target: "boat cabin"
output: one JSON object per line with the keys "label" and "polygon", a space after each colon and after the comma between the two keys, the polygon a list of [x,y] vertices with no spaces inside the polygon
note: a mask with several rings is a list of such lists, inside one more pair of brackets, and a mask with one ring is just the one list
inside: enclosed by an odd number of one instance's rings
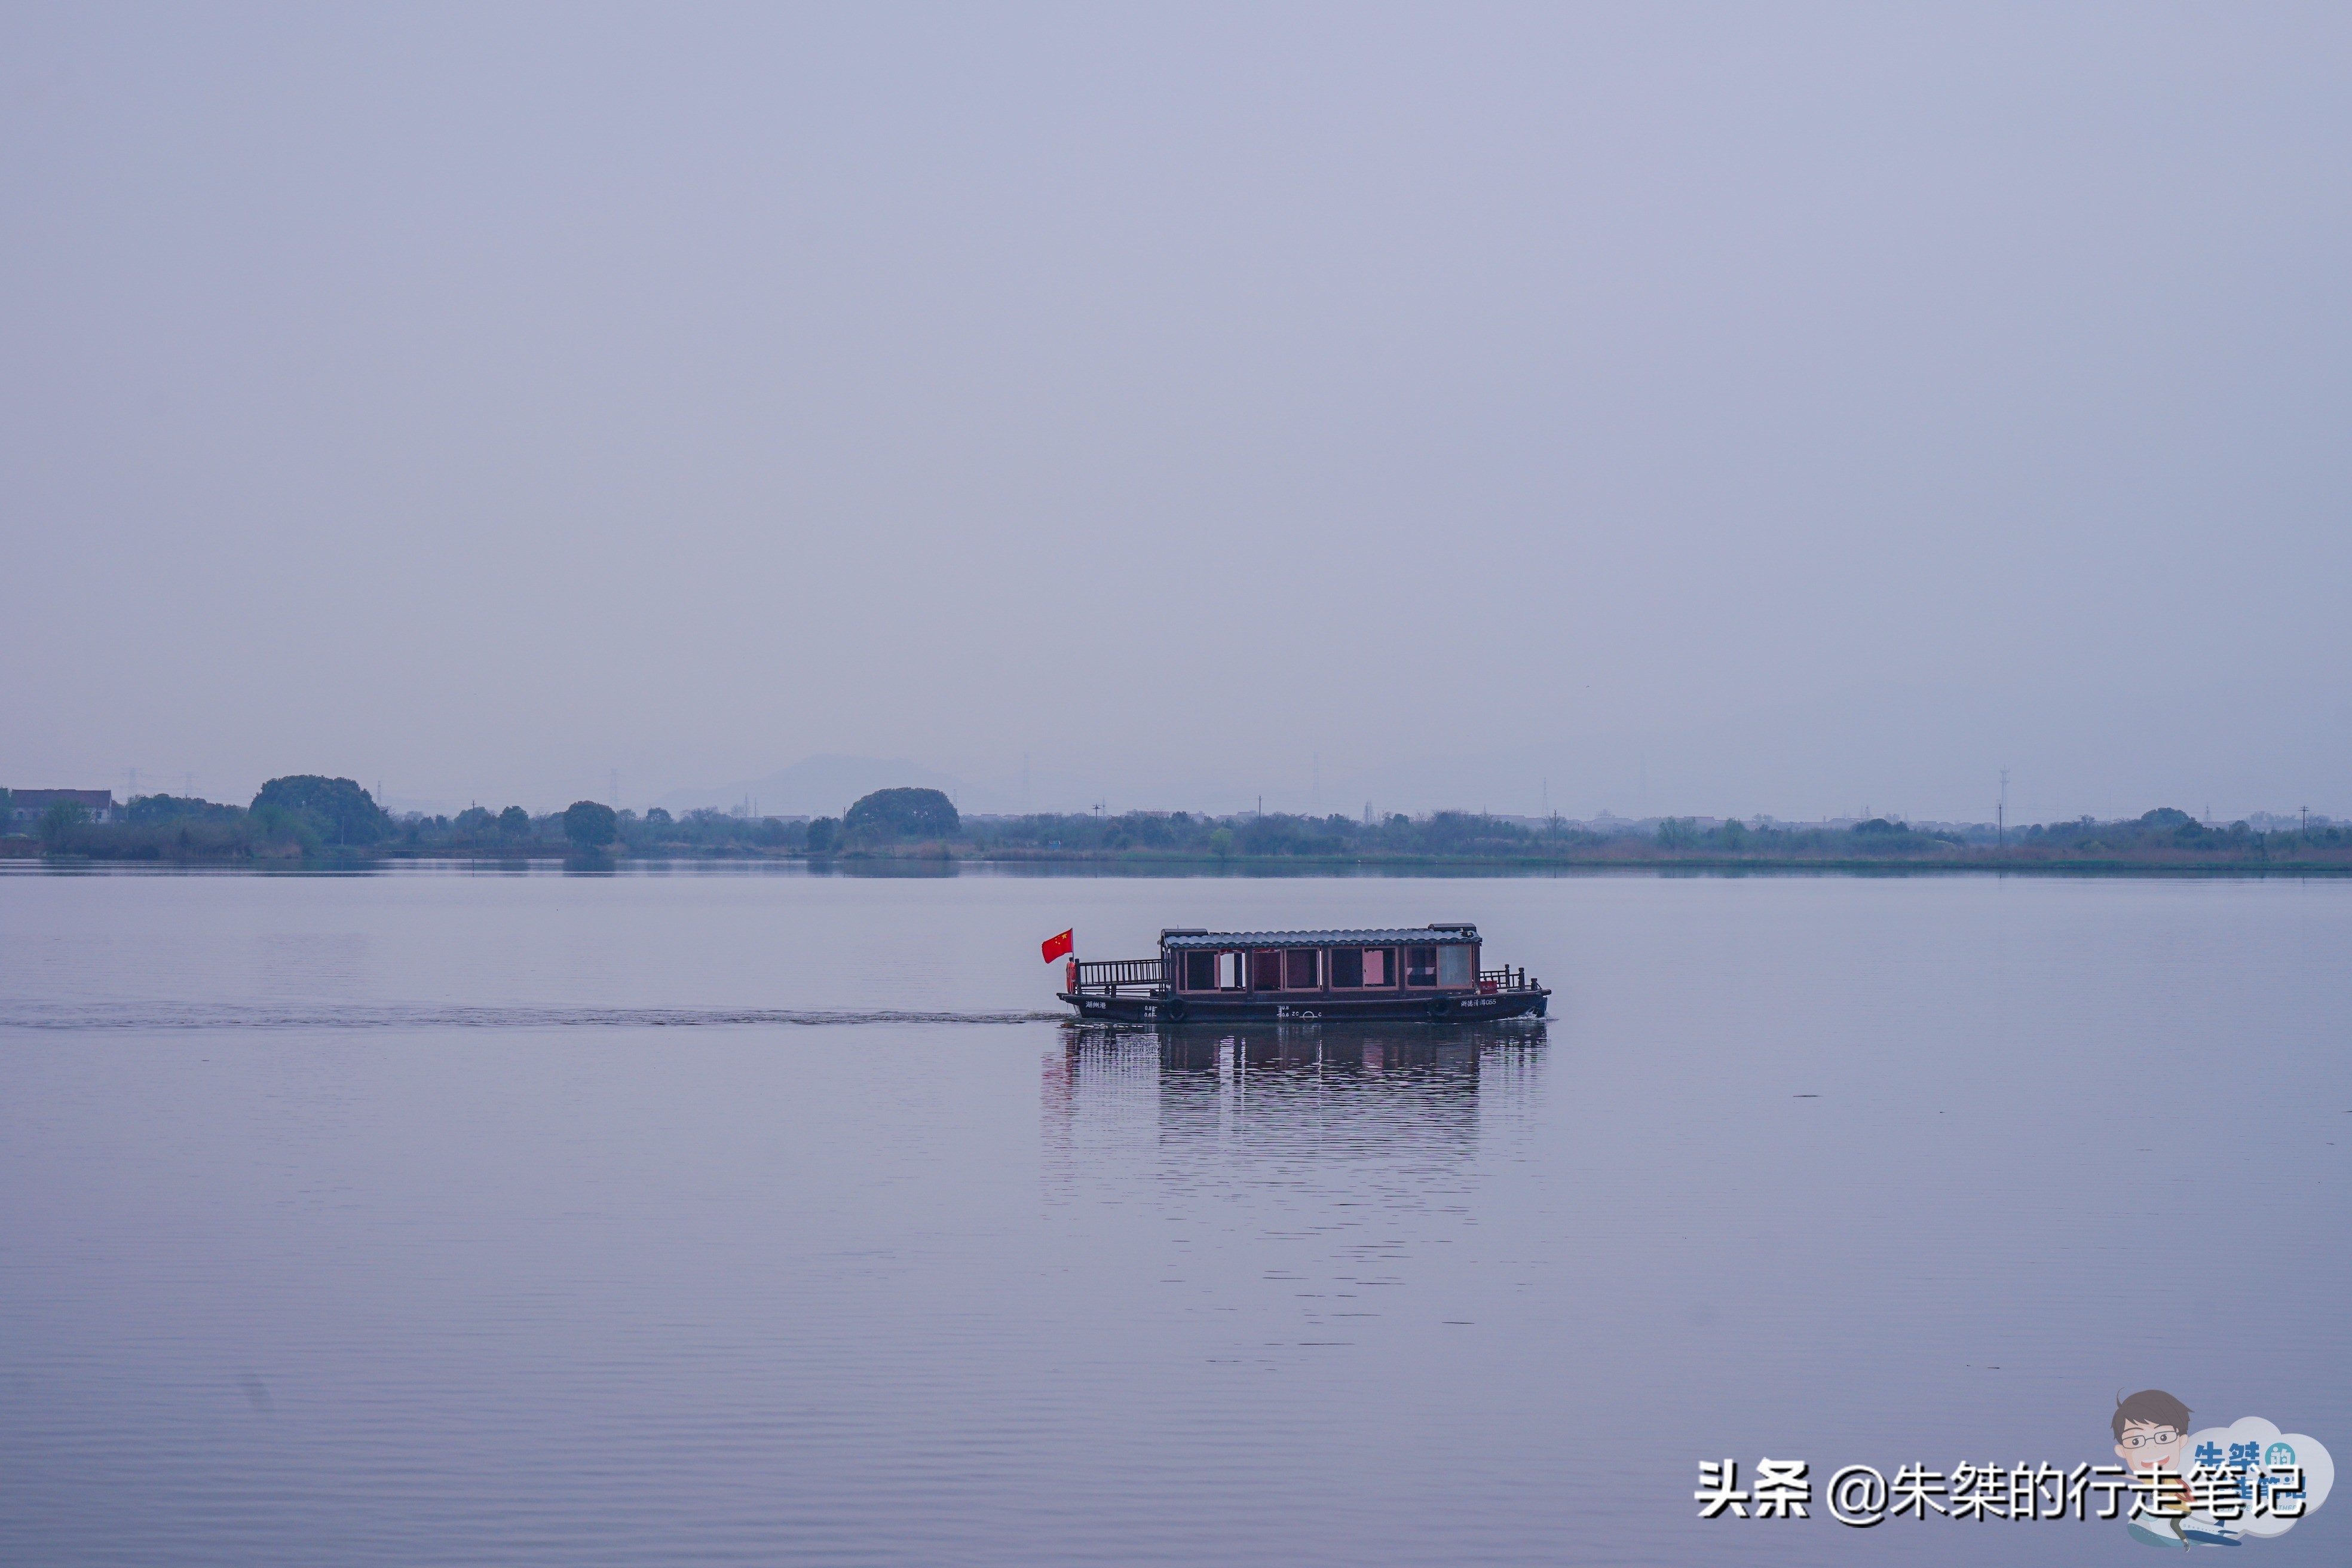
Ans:
{"label": "boat cabin", "polygon": [[1549,993],[1519,970],[1481,968],[1482,942],[1475,923],[1440,922],[1422,927],[1222,932],[1187,927],[1162,930],[1158,959],[1070,963],[1063,997],[1083,1016],[1176,1022],[1189,1018],[1484,1017],[1542,1015]]}
{"label": "boat cabin", "polygon": [[1430,993],[1476,989],[1480,942],[1475,924],[1451,924],[1403,929],[1218,933],[1201,930],[1165,930],[1160,937],[1165,981],[1175,994],[1215,995],[1228,993],[1344,994],[1407,990]]}

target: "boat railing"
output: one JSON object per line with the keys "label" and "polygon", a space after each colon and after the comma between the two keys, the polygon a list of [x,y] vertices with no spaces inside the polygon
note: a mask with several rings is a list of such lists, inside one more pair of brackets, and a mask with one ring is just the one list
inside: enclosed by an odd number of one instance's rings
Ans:
{"label": "boat railing", "polygon": [[1483,970],[1478,973],[1478,989],[1483,993],[1517,991],[1528,988],[1525,970],[1523,966],[1515,969],[1507,967],[1495,970]]}
{"label": "boat railing", "polygon": [[1149,993],[1168,987],[1167,966],[1161,958],[1141,960],[1078,962],[1076,993],[1114,996],[1125,992]]}

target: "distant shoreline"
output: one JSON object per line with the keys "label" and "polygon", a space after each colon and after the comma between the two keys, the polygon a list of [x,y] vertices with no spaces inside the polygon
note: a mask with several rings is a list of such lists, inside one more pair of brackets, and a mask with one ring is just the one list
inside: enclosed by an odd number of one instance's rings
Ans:
{"label": "distant shoreline", "polygon": [[2263,814],[2221,826],[2163,806],[2129,819],[2022,825],[1913,823],[1884,817],[1807,824],[1670,816],[1630,825],[1533,821],[1446,810],[1419,817],[1130,812],[965,818],[940,791],[916,786],[873,791],[834,819],[620,810],[584,799],[556,814],[471,806],[455,817],[389,815],[353,780],[303,773],[269,780],[249,807],[168,795],[134,797],[118,810],[104,791],[0,792],[16,821],[37,816],[39,833],[0,837],[0,857],[59,864],[254,865],[313,861],[345,867],[431,861],[507,865],[562,858],[584,865],[800,862],[814,868],[908,870],[961,864],[1136,873],[1615,870],[1881,875],[1921,871],[2075,875],[2352,875],[2352,825],[2302,815],[2285,821]]}
{"label": "distant shoreline", "polygon": [[521,854],[419,852],[400,846],[325,852],[306,857],[215,855],[106,856],[76,853],[45,854],[31,841],[0,841],[0,861],[52,867],[159,867],[347,869],[376,865],[642,866],[722,864],[797,864],[814,869],[946,874],[960,866],[1199,873],[1286,871],[1307,874],[1356,870],[1601,871],[1842,874],[1983,873],[2106,877],[2157,876],[2245,876],[2352,877],[2352,855],[2292,857],[2187,851],[2122,856],[2080,856],[2032,848],[1885,857],[1846,857],[1703,854],[1662,850],[1637,841],[1624,848],[1568,850],[1556,855],[1256,855],[1198,856],[1159,852],[1078,850],[968,853],[863,851],[835,855],[717,848],[697,853],[550,853],[547,845]]}

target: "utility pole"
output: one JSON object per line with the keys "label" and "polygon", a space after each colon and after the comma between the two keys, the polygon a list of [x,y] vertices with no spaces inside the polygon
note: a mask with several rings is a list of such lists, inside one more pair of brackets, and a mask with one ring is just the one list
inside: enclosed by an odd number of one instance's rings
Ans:
{"label": "utility pole", "polygon": [[2005,811],[2006,791],[2010,770],[2004,766],[2000,771],[2000,796],[1997,807],[1997,837],[1999,847],[2005,849]]}
{"label": "utility pole", "polygon": [[2307,837],[2308,828],[2308,808],[2306,804],[2301,809],[2301,833]]}

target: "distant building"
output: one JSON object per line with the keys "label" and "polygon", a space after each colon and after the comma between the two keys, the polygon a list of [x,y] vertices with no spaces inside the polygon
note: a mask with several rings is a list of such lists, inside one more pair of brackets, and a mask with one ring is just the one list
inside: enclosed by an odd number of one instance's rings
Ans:
{"label": "distant building", "polygon": [[35,830],[43,813],[52,805],[61,802],[79,803],[88,812],[90,822],[111,823],[121,818],[110,790],[51,789],[52,790],[14,790],[7,827],[13,833],[27,833]]}

